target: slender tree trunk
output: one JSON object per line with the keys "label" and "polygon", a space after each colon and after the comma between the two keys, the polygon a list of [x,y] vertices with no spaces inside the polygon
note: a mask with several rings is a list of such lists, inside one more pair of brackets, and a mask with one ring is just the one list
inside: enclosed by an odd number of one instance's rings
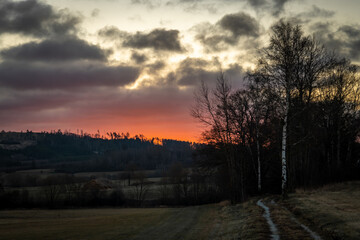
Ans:
{"label": "slender tree trunk", "polygon": [[228,169],[228,173],[230,182],[230,193],[231,203],[234,204],[236,203],[236,192],[237,190],[235,184],[235,167],[234,162],[231,155],[231,150],[229,146],[227,145],[225,145],[225,155]]}
{"label": "slender tree trunk", "polygon": [[341,149],[341,138],[340,133],[341,135],[340,130],[340,122],[337,128],[337,169],[340,169],[341,165],[341,159],[340,155]]}
{"label": "slender tree trunk", "polygon": [[[248,146],[246,146],[248,150],[251,157],[253,170],[255,175],[257,176],[258,173],[256,169],[256,166],[254,157],[253,152],[250,145],[249,144],[245,144]],[[244,142],[245,142],[244,138],[243,141]]]}
{"label": "slender tree trunk", "polygon": [[345,165],[346,163],[347,167],[350,162],[352,150],[352,142],[353,141],[349,140],[347,148],[346,155],[345,160],[346,158],[345,162],[346,160]]}
{"label": "slender tree trunk", "polygon": [[244,188],[245,190],[244,175],[244,161],[241,161],[240,164],[240,174],[241,174],[240,178],[241,176],[240,180],[241,186],[240,185],[241,189],[241,201],[244,202],[245,200],[245,193]]}
{"label": "slender tree trunk", "polygon": [[282,133],[282,158],[281,156],[282,162],[282,193],[283,197],[286,197],[287,195],[286,189],[287,185],[287,164],[286,157],[287,137],[287,133],[288,119],[289,109],[290,93],[287,92],[286,101],[286,107],[285,112],[284,123]]}

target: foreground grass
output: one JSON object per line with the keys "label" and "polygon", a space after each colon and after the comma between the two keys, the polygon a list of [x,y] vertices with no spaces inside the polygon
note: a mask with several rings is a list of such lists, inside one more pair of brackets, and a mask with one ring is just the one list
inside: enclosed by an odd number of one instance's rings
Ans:
{"label": "foreground grass", "polygon": [[294,214],[306,222],[313,228],[324,235],[326,239],[360,239],[360,182],[348,182],[344,183],[330,185],[311,191],[298,191],[290,196],[289,200],[285,202]]}
{"label": "foreground grass", "polygon": [[126,209],[87,209],[65,210],[16,210],[0,212],[0,239],[24,240],[29,239],[65,239],[69,240],[74,239],[116,239],[137,240],[146,239],[169,240],[182,239],[186,240],[217,239],[268,239],[269,230],[262,216],[262,212],[252,200],[246,203],[233,206],[224,203],[211,205],[180,208],[148,208]]}
{"label": "foreground grass", "polygon": [[115,237],[119,239],[127,239],[142,229],[147,227],[163,218],[165,218],[172,214],[176,210],[168,209],[90,209],[88,210],[40,210],[4,211],[0,213],[0,239],[93,239],[114,239]]}
{"label": "foreground grass", "polygon": [[[252,239],[257,240],[270,239],[270,232],[268,224],[263,216],[263,209],[256,205],[257,198],[244,203],[231,206],[225,202],[218,204],[180,208],[127,208],[56,210],[22,210],[0,211],[0,239],[25,240],[39,239],[66,240],[77,239],[90,240],[99,239],[104,240],[108,239],[127,240],[171,240],[182,239],[187,240]],[[350,182],[325,187],[312,191],[304,191],[291,194],[289,200],[281,201],[277,196],[268,196],[263,198],[263,202],[270,208],[272,219],[278,228],[281,239],[313,239],[293,220],[295,216],[300,221],[325,239],[360,239],[360,182]]]}

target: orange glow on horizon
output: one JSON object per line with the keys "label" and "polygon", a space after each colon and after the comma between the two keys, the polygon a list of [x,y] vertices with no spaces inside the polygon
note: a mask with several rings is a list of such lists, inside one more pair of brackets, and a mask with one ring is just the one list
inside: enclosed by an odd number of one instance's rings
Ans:
{"label": "orange glow on horizon", "polygon": [[95,137],[98,133],[100,138],[110,139],[107,133],[115,133],[119,134],[123,133],[125,134],[129,133],[130,138],[137,136],[143,136],[144,138],[149,140],[154,139],[159,139],[154,143],[162,146],[162,140],[165,139],[190,142],[195,142],[199,143],[202,142],[200,138],[201,134],[200,129],[195,126],[193,131],[186,130],[178,128],[177,130],[167,131],[153,131],[149,129],[145,129],[142,131],[136,131],[132,129],[109,128],[105,130],[100,128],[99,129],[95,128],[65,128],[67,127],[61,128],[62,127],[54,128],[29,128],[7,129],[3,129],[6,131],[15,131],[19,132],[21,131],[26,132],[27,130],[35,132],[44,132],[42,131],[48,132],[61,130],[63,133],[67,132],[80,135],[83,134],[87,134]]}

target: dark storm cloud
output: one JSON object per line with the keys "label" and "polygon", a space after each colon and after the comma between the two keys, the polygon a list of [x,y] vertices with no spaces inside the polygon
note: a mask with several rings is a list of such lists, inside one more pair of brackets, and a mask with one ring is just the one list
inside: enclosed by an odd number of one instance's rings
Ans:
{"label": "dark storm cloud", "polygon": [[176,82],[177,85],[184,86],[195,86],[201,81],[209,82],[210,81],[216,79],[218,72],[206,70],[210,66],[214,63],[198,58],[185,58],[179,65],[175,72],[172,72],[167,76],[168,82]]}
{"label": "dark storm cloud", "polygon": [[[191,96],[192,92],[182,93],[177,89],[173,87],[156,88],[155,86],[146,88],[133,90],[133,94],[127,91],[110,88],[100,89],[94,89],[98,91],[91,92],[84,90],[71,92],[55,91],[50,93],[46,91],[25,91],[21,92],[15,91],[11,91],[11,95],[4,100],[0,99],[0,111],[11,111],[15,112],[22,111],[40,111],[48,109],[55,109],[65,107],[72,108],[73,115],[88,114],[89,112],[98,113],[100,118],[105,112],[109,115],[116,112],[122,114],[122,116],[131,117],[135,115],[140,118],[146,118],[143,113],[147,112],[150,114],[156,115],[160,112],[166,115],[166,112],[172,112],[179,107],[178,100],[192,102]],[[182,107],[186,110],[187,106]]]}
{"label": "dark storm cloud", "polygon": [[224,0],[227,2],[237,3],[240,2],[245,2],[249,5],[254,9],[258,11],[268,11],[273,15],[277,17],[278,16],[284,11],[284,8],[287,3],[293,1],[297,1],[295,0]]}
{"label": "dark storm cloud", "polygon": [[7,96],[3,96],[3,98],[0,102],[0,112],[3,111],[9,112],[10,111],[14,112],[23,111],[39,111],[47,109],[62,107],[65,105],[73,103],[78,97],[71,94],[72,93],[57,91],[59,92],[37,91],[28,91],[6,90],[11,93]]}
{"label": "dark storm cloud", "polygon": [[262,10],[260,11],[268,10],[273,16],[278,17],[284,10],[285,5],[289,2],[293,1],[297,1],[295,0],[244,0],[256,10]]}
{"label": "dark storm cloud", "polygon": [[360,26],[358,25],[343,25],[337,30],[340,32],[346,35],[346,38],[341,38],[344,42],[344,44],[348,49],[350,57],[355,60],[360,60]]}
{"label": "dark storm cloud", "polygon": [[[267,10],[268,11],[273,15],[277,17],[284,11],[284,6],[289,2],[295,0],[242,0],[246,2],[256,10],[261,11]],[[231,1],[233,0],[228,0]]]}
{"label": "dark storm cloud", "polygon": [[183,86],[196,86],[200,81],[204,81],[206,82],[214,80],[218,74],[218,72],[208,71],[205,70],[200,68],[188,68],[187,71],[182,71],[185,69],[180,69],[175,73],[177,74],[181,74],[176,76],[177,82],[178,85]]}
{"label": "dark storm cloud", "polygon": [[229,65],[225,67],[221,67],[221,63],[216,57],[209,61],[199,58],[187,58],[180,62],[175,71],[168,74],[167,79],[167,84],[175,84],[179,86],[186,86],[191,87],[198,86],[201,81],[203,81],[212,86],[221,72],[224,72],[227,78],[231,81],[241,83],[244,76],[244,72],[243,68],[239,65],[235,63]]}
{"label": "dark storm cloud", "polygon": [[247,0],[247,1],[251,6],[255,7],[255,8],[264,6],[266,4],[266,0]]}
{"label": "dark storm cloud", "polygon": [[233,78],[237,78],[242,79],[244,76],[246,72],[243,68],[243,67],[238,64],[239,63],[233,63],[228,66],[228,67],[225,71],[225,72],[229,77]]}
{"label": "dark storm cloud", "polygon": [[260,26],[256,19],[245,13],[241,12],[240,13],[230,14],[223,16],[217,23],[213,25],[209,23],[200,24],[194,27],[194,29],[196,32],[196,39],[200,41],[209,51],[217,51],[225,49],[229,46],[238,44],[239,40],[242,38],[254,38],[259,36],[260,32]]}
{"label": "dark storm cloud", "polygon": [[138,48],[140,49],[145,48],[152,48],[155,50],[160,50],[180,52],[183,51],[180,41],[179,36],[179,31],[177,30],[155,29],[148,33],[138,32],[130,36],[124,40],[123,45],[127,47]]}
{"label": "dark storm cloud", "polygon": [[48,39],[41,42],[40,43],[34,42],[27,43],[22,45],[6,49],[0,52],[1,56],[6,59],[10,59],[22,61],[57,61],[80,60],[94,60],[105,61],[107,53],[102,49],[98,46],[90,44],[83,40],[73,37],[69,38],[55,39]]}
{"label": "dark storm cloud", "polygon": [[257,11],[261,11],[262,12],[267,11],[274,16],[277,17],[282,13],[283,13],[285,5],[289,2],[298,0],[227,0],[219,1],[197,0],[175,0],[171,1],[151,0],[131,0],[131,4],[143,5],[150,9],[154,9],[158,8],[162,6],[168,6],[175,7],[179,6],[183,8],[187,12],[197,12],[205,10],[212,14],[216,14],[221,6],[225,4],[232,4],[238,6],[239,3],[244,3],[244,2],[250,6]]}
{"label": "dark storm cloud", "polygon": [[19,33],[27,35],[39,36],[54,35],[61,35],[76,32],[77,25],[81,22],[81,17],[72,14],[67,10],[63,10],[57,11],[53,9],[53,7],[45,3],[35,0],[18,1],[16,2],[8,0],[2,0],[0,3],[0,33]]}
{"label": "dark storm cloud", "polygon": [[118,43],[119,46],[140,49],[150,48],[151,49],[163,51],[182,52],[184,51],[184,48],[182,47],[178,30],[169,30],[160,28],[151,30],[150,32],[141,32],[131,33],[119,30],[116,26],[106,26],[98,31],[98,35],[104,39],[113,41]]}
{"label": "dark storm cloud", "polygon": [[340,27],[339,30],[340,31],[344,33],[350,38],[359,38],[360,36],[360,26],[359,26],[344,25]]}
{"label": "dark storm cloud", "polygon": [[247,14],[243,13],[239,12],[241,13],[231,14],[225,15],[218,23],[222,28],[231,32],[236,39],[240,36],[254,36],[254,37],[258,36],[259,32],[259,25],[257,21],[252,17]]}
{"label": "dark storm cloud", "polygon": [[123,38],[129,35],[127,32],[119,30],[117,27],[113,26],[106,26],[98,31],[98,35],[101,37],[112,40],[117,40],[121,38]]}
{"label": "dark storm cloud", "polygon": [[52,89],[66,89],[70,90],[76,88],[84,88],[100,86],[110,86],[114,87],[121,86],[134,82],[137,78],[139,74],[139,70],[137,68],[125,66],[113,66],[111,67],[97,63],[60,64],[37,64],[11,61],[0,64],[0,87],[5,87],[15,89]]}
{"label": "dark storm cloud", "polygon": [[160,61],[157,61],[153,63],[146,65],[146,70],[148,74],[154,75],[158,73],[158,71],[159,71],[165,68],[166,65],[165,62],[158,60]]}
{"label": "dark storm cloud", "polygon": [[360,39],[358,39],[356,40],[351,42],[349,47],[350,47],[351,51],[350,49],[350,55],[352,59],[359,61],[360,59]]}
{"label": "dark storm cloud", "polygon": [[336,51],[339,55],[350,58],[353,60],[358,61],[360,60],[360,25],[344,25],[336,27],[331,23],[317,23],[312,25],[310,29],[314,32],[315,37],[329,49]]}
{"label": "dark storm cloud", "polygon": [[333,27],[331,23],[327,22],[318,22],[310,26],[310,30],[314,33],[315,38],[321,43],[325,45],[329,50],[334,50],[340,54],[344,54],[343,49],[344,45],[343,40],[339,39],[338,39],[336,31],[333,30]]}
{"label": "dark storm cloud", "polygon": [[148,59],[146,55],[144,54],[143,54],[133,51],[131,57],[132,60],[137,64],[141,64],[147,61]]}
{"label": "dark storm cloud", "polygon": [[167,1],[163,2],[159,0],[132,0],[131,3],[145,6],[149,9],[154,9],[158,7],[163,6],[178,7],[178,6],[182,7],[185,12],[198,12],[206,10],[211,14],[216,14],[221,6],[225,4],[237,4],[243,2],[245,2],[251,6],[256,9],[258,8],[262,8],[267,5],[271,5],[265,0],[226,0],[220,1],[196,0],[179,0]]}

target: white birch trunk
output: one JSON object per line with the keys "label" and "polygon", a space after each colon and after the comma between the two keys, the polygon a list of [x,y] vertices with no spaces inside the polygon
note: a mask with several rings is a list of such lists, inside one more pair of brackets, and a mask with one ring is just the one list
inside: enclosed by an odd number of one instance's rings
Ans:
{"label": "white birch trunk", "polygon": [[286,156],[287,138],[287,128],[288,122],[289,104],[290,98],[289,93],[287,93],[286,100],[286,107],[285,112],[284,123],[282,133],[282,192],[283,196],[286,195],[287,174],[287,165]]}

